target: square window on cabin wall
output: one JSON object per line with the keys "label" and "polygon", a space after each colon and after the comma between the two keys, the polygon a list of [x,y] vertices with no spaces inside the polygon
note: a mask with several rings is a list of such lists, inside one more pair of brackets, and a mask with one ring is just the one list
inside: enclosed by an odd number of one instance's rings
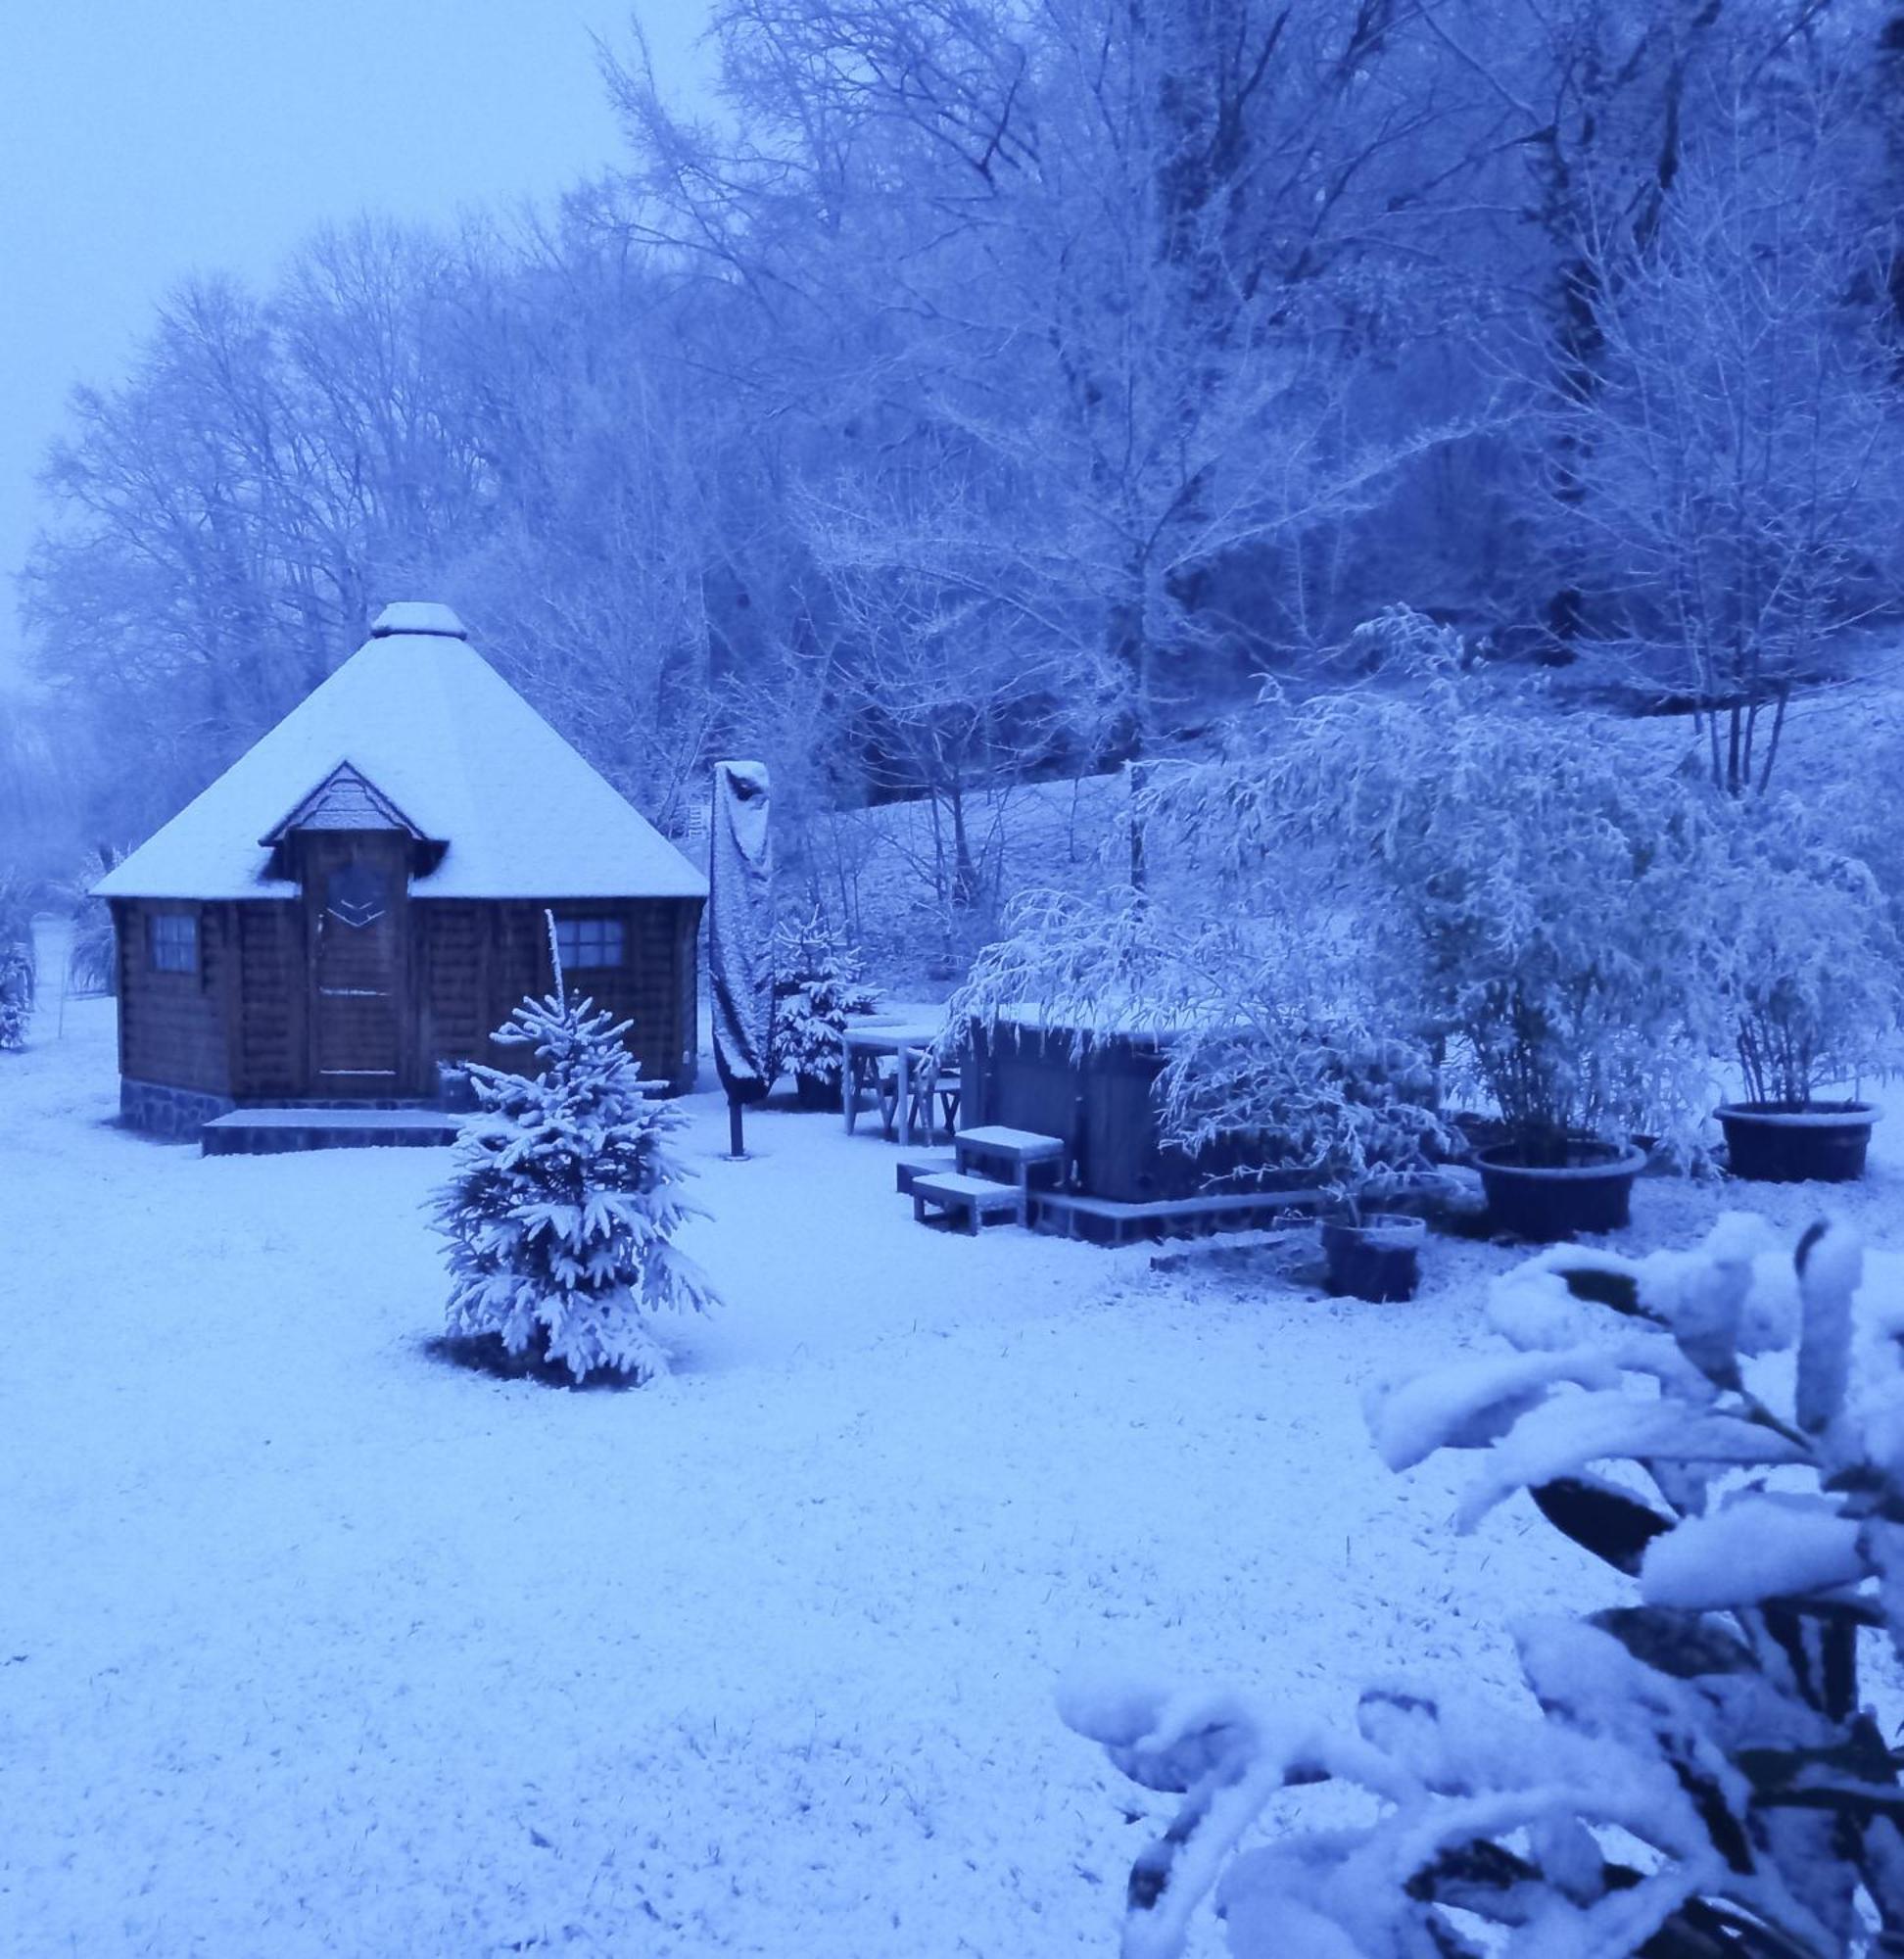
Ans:
{"label": "square window on cabin wall", "polygon": [[557,918],[556,923],[556,942],[558,955],[565,972],[621,967],[625,964],[625,943],[623,923],[619,920],[595,918]]}
{"label": "square window on cabin wall", "polygon": [[149,965],[153,971],[188,974],[197,973],[199,961],[198,919],[193,913],[158,913],[148,917],[148,941]]}

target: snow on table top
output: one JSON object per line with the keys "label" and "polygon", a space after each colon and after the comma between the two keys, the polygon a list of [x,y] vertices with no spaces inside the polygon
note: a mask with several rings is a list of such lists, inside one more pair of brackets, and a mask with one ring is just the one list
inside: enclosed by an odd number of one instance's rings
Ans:
{"label": "snow on table top", "polygon": [[895,1050],[900,1047],[930,1046],[946,1028],[942,1018],[935,1023],[924,1019],[886,1021],[849,1020],[841,1036],[848,1044],[867,1049],[881,1047]]}
{"label": "snow on table top", "polygon": [[[291,896],[295,885],[265,878],[269,854],[262,839],[341,763],[348,762],[447,851],[437,869],[412,884],[415,898],[695,897],[707,894],[704,878],[460,638],[439,625],[375,636],[181,812],[97,884],[102,896],[222,899]],[[454,621],[446,606],[419,609]]]}

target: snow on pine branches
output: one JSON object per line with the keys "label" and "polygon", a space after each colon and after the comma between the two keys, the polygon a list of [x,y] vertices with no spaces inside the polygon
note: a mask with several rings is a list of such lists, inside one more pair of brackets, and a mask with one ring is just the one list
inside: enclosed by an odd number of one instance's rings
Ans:
{"label": "snow on pine branches", "polygon": [[672,1105],[643,1096],[638,1065],[622,1043],[627,1025],[565,992],[558,966],[555,991],[542,1000],[525,999],[495,1036],[500,1044],[532,1048],[543,1067],[533,1077],[473,1064],[466,1069],[481,1108],[463,1126],[452,1160],[452,1178],[436,1200],[436,1219],[448,1241],[452,1287],[448,1319],[452,1336],[498,1336],[508,1354],[564,1365],[577,1381],[596,1371],[613,1371],[638,1382],[668,1370],[667,1353],[653,1323],[658,1313],[706,1310],[715,1301],[703,1274],[671,1241],[690,1210],[676,1193],[688,1172],[668,1146],[684,1118]]}
{"label": "snow on pine branches", "polygon": [[[1200,1900],[1214,1891],[1236,1959],[1299,1953],[1326,1959],[1875,1959],[1904,1951],[1904,1790],[1864,1669],[1892,1681],[1904,1639],[1904,1306],[1864,1292],[1860,1242],[1844,1227],[1815,1225],[1791,1248],[1759,1219],[1732,1214],[1697,1248],[1631,1258],[1574,1246],[1547,1250],[1497,1285],[1489,1315],[1509,1349],[1404,1383],[1370,1403],[1373,1437],[1389,1467],[1402,1471],[1443,1450],[1472,1452],[1479,1466],[1457,1512],[1462,1529],[1523,1492],[1547,1523],[1633,1583],[1633,1601],[1580,1617],[1541,1615],[1513,1627],[1529,1697],[1506,1705],[1457,1684],[1386,1682],[1362,1692],[1352,1730],[1317,1726],[1221,1692],[1178,1691],[1137,1676],[1076,1677],[1060,1696],[1063,1718],[1142,1786],[1182,1794],[1180,1813],[1131,1870],[1124,1959],[1176,1959]],[[1329,1781],[1355,1786],[1366,1799],[1359,1827],[1291,1828],[1246,1847],[1243,1841],[1285,1789]]]}
{"label": "snow on pine branches", "polygon": [[836,1106],[840,1094],[841,1039],[849,1014],[870,1011],[879,994],[862,980],[860,955],[816,906],[806,916],[780,921],[775,932],[774,1010],[768,1069],[774,1079],[790,1071],[805,1099]]}

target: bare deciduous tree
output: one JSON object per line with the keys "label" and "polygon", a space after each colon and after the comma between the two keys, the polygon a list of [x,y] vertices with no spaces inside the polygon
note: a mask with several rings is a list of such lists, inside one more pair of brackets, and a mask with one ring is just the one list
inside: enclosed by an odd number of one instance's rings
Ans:
{"label": "bare deciduous tree", "polygon": [[1709,119],[1721,133],[1694,146],[1644,252],[1614,274],[1615,244],[1589,242],[1598,291],[1596,385],[1585,394],[1554,375],[1554,517],[1593,569],[1603,614],[1598,646],[1626,657],[1653,687],[1686,691],[1704,719],[1712,778],[1734,793],[1767,787],[1794,688],[1831,672],[1833,648],[1896,597],[1886,561],[1904,525],[1904,473],[1896,458],[1898,409],[1880,266],[1849,215],[1831,131],[1838,107],[1828,79],[1809,73]]}

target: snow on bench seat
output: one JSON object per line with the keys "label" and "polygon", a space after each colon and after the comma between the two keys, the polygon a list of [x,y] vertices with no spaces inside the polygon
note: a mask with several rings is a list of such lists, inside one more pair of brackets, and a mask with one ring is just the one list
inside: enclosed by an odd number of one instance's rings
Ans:
{"label": "snow on bench seat", "polygon": [[915,1220],[926,1223],[928,1204],[949,1218],[962,1217],[967,1230],[976,1236],[985,1218],[1005,1216],[1022,1222],[1023,1199],[1019,1187],[950,1171],[915,1176],[911,1183]]}

